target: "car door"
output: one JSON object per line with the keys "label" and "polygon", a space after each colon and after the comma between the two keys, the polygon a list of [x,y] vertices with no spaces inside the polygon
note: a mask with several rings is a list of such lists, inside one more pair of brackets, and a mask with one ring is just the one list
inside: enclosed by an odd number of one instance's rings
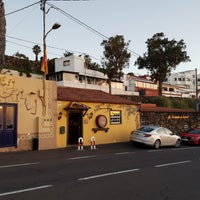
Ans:
{"label": "car door", "polygon": [[162,127],[158,129],[157,132],[159,136],[161,141],[161,145],[164,146],[165,146],[169,145],[170,141],[169,135],[170,136],[168,131],[165,131],[167,130],[163,127]]}
{"label": "car door", "polygon": [[170,145],[174,145],[176,141],[176,137],[175,136],[172,132],[172,131],[166,128],[165,127],[165,131],[167,136],[167,145],[172,146]]}

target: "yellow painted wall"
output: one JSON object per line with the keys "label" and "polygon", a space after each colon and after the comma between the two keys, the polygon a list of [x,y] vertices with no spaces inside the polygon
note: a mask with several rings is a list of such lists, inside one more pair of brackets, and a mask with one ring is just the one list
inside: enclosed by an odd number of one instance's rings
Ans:
{"label": "yellow painted wall", "polygon": [[[90,145],[90,140],[93,135],[96,140],[96,144],[103,144],[123,142],[129,141],[131,131],[137,129],[140,125],[140,114],[138,110],[138,105],[130,105],[112,104],[94,103],[80,102],[90,107],[86,114],[83,118],[83,131],[84,145]],[[62,109],[67,106],[70,102],[61,101],[57,103],[57,116],[62,111],[62,118],[57,121],[57,147],[62,148],[67,146],[67,142],[68,126],[67,128],[68,122],[68,111]],[[96,121],[96,117],[99,115],[105,115],[107,119],[107,123],[106,128],[110,129],[106,132],[101,130],[94,133],[93,128],[97,128]],[[121,111],[122,119],[122,123],[114,125],[110,124],[110,109],[111,110]],[[65,133],[60,135],[59,131],[59,127],[65,126]]]}
{"label": "yellow painted wall", "polygon": [[48,81],[41,79],[28,78],[24,77],[12,76],[4,75],[0,75],[0,103],[13,103],[17,104],[18,109],[18,113],[17,120],[18,121],[17,128],[17,137],[18,141],[17,150],[28,150],[32,149],[33,138],[38,138],[39,142],[39,149],[50,149],[56,147],[56,139],[55,135],[56,129],[56,115],[57,87],[56,82],[52,81]]}

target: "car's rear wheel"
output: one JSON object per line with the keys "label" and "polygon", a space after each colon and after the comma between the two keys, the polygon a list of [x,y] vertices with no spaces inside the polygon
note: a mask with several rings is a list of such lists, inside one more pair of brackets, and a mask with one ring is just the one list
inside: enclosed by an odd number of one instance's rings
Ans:
{"label": "car's rear wheel", "polygon": [[175,144],[175,147],[178,148],[181,146],[181,140],[178,139]]}
{"label": "car's rear wheel", "polygon": [[154,148],[157,149],[159,149],[161,145],[161,144],[160,140],[156,140],[154,144]]}

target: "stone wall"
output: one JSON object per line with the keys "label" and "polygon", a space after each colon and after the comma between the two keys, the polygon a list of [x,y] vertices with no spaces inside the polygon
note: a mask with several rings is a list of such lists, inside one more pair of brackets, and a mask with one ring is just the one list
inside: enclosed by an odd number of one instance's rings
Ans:
{"label": "stone wall", "polygon": [[141,115],[141,125],[153,125],[166,127],[173,131],[174,133],[179,134],[185,130],[189,128],[195,128],[200,127],[200,112],[142,112]]}

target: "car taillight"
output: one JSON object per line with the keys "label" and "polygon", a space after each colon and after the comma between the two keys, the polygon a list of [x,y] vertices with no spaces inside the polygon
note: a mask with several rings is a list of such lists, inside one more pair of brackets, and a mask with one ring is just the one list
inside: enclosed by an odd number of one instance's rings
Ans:
{"label": "car taillight", "polygon": [[134,131],[132,131],[130,135],[133,135],[134,133]]}
{"label": "car taillight", "polygon": [[144,137],[150,137],[152,135],[150,134],[144,134]]}

